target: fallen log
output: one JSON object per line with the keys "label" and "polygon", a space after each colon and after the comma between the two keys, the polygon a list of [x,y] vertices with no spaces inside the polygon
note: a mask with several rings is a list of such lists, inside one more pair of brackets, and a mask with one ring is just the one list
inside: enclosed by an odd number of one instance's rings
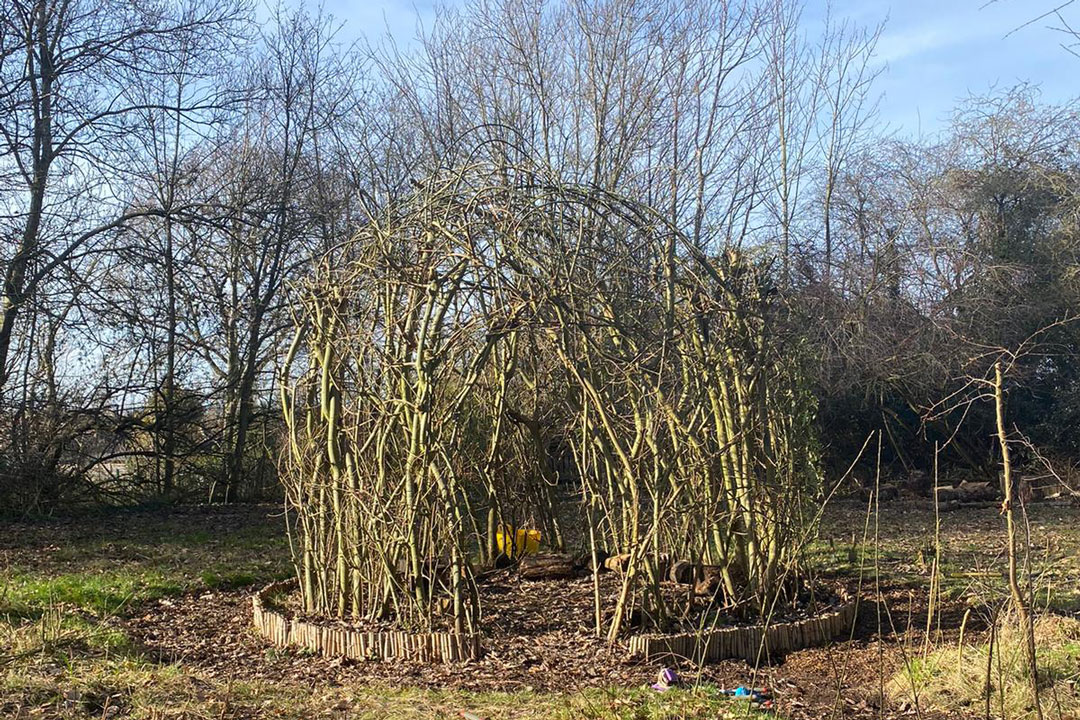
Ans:
{"label": "fallen log", "polygon": [[713,596],[721,586],[723,567],[715,565],[705,565],[700,567],[701,575],[701,579],[696,582],[694,591],[697,596]]}
{"label": "fallen log", "polygon": [[628,569],[632,555],[624,553],[607,557],[604,562],[604,567],[609,570],[615,572],[624,573]]}
{"label": "fallen log", "polygon": [[963,481],[958,487],[962,500],[966,502],[977,501],[985,501],[997,499],[998,494],[997,485],[993,485],[989,482],[971,482]]}
{"label": "fallen log", "polygon": [[581,572],[582,568],[571,556],[556,554],[527,554],[521,559],[518,571],[522,578],[532,580],[561,579],[575,577]]}
{"label": "fallen log", "polygon": [[935,487],[934,496],[940,504],[958,503],[960,499],[960,493],[958,489],[950,485],[942,485]]}
{"label": "fallen log", "polygon": [[671,565],[668,575],[668,579],[672,582],[680,584],[694,584],[696,577],[696,568],[694,564],[686,561],[677,561]]}
{"label": "fallen log", "polygon": [[956,486],[941,485],[936,488],[936,495],[938,502],[944,505],[951,504],[964,504],[991,501],[996,499],[998,495],[997,487],[988,482],[969,482],[965,481]]}

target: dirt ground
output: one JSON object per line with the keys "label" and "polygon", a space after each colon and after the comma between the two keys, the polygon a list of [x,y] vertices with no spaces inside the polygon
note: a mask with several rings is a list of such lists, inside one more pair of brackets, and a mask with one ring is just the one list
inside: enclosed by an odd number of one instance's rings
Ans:
{"label": "dirt ground", "polygon": [[[21,651],[19,632],[49,615],[35,610],[35,582],[48,583],[47,603],[125,637],[123,654],[155,672],[164,667],[183,679],[184,693],[212,696],[223,687],[289,687],[301,695],[289,701],[303,708],[305,692],[322,697],[329,688],[343,700],[319,708],[335,717],[349,717],[349,698],[361,691],[369,697],[415,690],[409,697],[423,703],[424,693],[464,693],[474,699],[498,692],[529,699],[524,704],[544,703],[543,698],[600,692],[618,707],[620,689],[640,689],[651,683],[659,666],[635,661],[592,637],[588,618],[572,603],[559,603],[560,588],[505,580],[504,601],[488,622],[516,628],[507,638],[486,641],[482,660],[454,666],[399,662],[354,662],[271,648],[250,629],[251,592],[262,583],[289,575],[288,554],[279,509],[270,505],[114,513],[60,521],[7,524],[0,533],[0,565],[8,579],[0,592],[0,617],[6,616],[12,651],[0,647],[0,669],[8,672],[0,716],[30,717],[110,715],[107,707],[70,701],[59,682],[50,696],[42,679],[55,664],[55,648]],[[851,637],[827,647],[794,652],[773,665],[753,668],[740,661],[726,661],[701,668],[679,667],[685,679],[709,687],[768,686],[777,699],[772,715],[787,718],[974,717],[962,707],[936,714],[906,702],[882,701],[882,689],[897,670],[928,647],[956,642],[962,618],[971,607],[965,631],[975,640],[984,627],[975,599],[1000,590],[1001,521],[992,507],[942,514],[942,602],[932,622],[929,644],[924,644],[934,521],[932,506],[909,499],[883,506],[880,518],[869,518],[859,501],[840,502],[830,509],[810,553],[822,579],[861,587],[862,609]],[[1080,588],[1080,512],[1063,504],[1032,507],[1030,529],[1037,582],[1050,586]],[[183,717],[276,717],[250,698],[210,710],[190,701]],[[664,712],[662,699],[648,699],[649,714],[605,714],[580,709],[580,717],[723,717],[704,710]],[[64,648],[70,673],[78,671],[80,657],[100,661],[101,652],[89,641],[86,648]],[[1045,595],[1058,612],[1075,613],[1072,597]],[[485,717],[539,717],[496,705]],[[413,717],[450,717],[445,707],[433,708],[427,716],[421,706]],[[569,594],[587,585],[565,580]],[[134,714],[131,701],[112,714]],[[562,709],[557,717],[576,717],[579,711]],[[127,587],[124,572],[139,578]]]}
{"label": "dirt ground", "polygon": [[[209,677],[241,677],[265,680],[352,685],[360,683],[386,687],[452,688],[473,691],[575,692],[586,688],[641,687],[653,682],[659,665],[630,660],[619,649],[611,650],[584,630],[576,637],[562,631],[546,633],[543,627],[493,648],[485,642],[485,656],[477,662],[453,665],[394,662],[354,662],[290,653],[268,653],[266,644],[249,630],[250,595],[241,589],[222,593],[192,594],[147,608],[143,614],[125,621],[125,628],[142,643],[144,650],[159,662],[181,664]],[[776,709],[781,717],[798,718],[845,717],[879,717],[879,687],[903,663],[901,640],[889,632],[880,643],[872,625],[877,613],[870,613],[870,621],[859,624],[856,638],[827,647],[791,653],[780,663],[755,669],[741,661],[727,661],[697,668],[679,667],[682,677],[729,688],[745,684],[772,688],[778,700]],[[893,612],[906,616],[907,593],[893,594]],[[891,708],[888,716],[905,716],[907,708]]]}

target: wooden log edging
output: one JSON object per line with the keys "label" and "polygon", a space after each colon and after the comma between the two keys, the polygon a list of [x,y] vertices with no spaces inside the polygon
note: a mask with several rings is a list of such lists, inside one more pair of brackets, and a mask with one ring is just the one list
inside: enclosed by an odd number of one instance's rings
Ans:
{"label": "wooden log edging", "polygon": [[856,618],[858,602],[857,598],[848,598],[836,609],[818,616],[794,622],[742,627],[729,627],[706,632],[658,635],[640,635],[629,638],[630,656],[646,660],[668,657],[674,657],[697,662],[717,661],[727,659],[742,659],[752,664],[782,655],[787,652],[824,645],[833,639],[849,632]]}
{"label": "wooden log edging", "polygon": [[274,594],[293,589],[298,585],[294,579],[269,584],[253,596],[253,622],[258,633],[276,645],[297,647],[332,657],[343,657],[360,660],[381,659],[409,659],[430,662],[461,662],[478,659],[481,655],[480,635],[444,632],[412,633],[401,631],[368,631],[341,625],[323,625],[290,617],[269,605],[267,598]]}

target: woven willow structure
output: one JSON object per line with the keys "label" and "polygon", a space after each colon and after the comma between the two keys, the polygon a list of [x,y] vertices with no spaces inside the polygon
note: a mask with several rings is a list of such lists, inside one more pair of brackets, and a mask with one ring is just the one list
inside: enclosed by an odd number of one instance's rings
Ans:
{"label": "woven willow structure", "polygon": [[[596,585],[596,633],[617,638],[634,609],[660,627],[671,612],[660,590],[661,557],[666,554],[722,568],[717,604],[768,608],[793,587],[818,480],[812,425],[814,406],[801,378],[802,351],[783,329],[783,307],[764,264],[734,251],[713,253],[694,246],[650,208],[612,193],[561,183],[534,168],[484,164],[438,174],[419,184],[406,199],[375,212],[351,241],[327,254],[313,278],[295,292],[296,335],[281,384],[289,450],[284,469],[301,593],[306,610],[344,617],[393,618],[404,628],[475,633],[481,618],[473,566],[494,560],[496,531],[529,520],[556,549],[562,545],[567,518],[580,523],[595,563],[601,550],[630,554],[612,616],[605,617]],[[556,509],[554,465],[569,461],[580,485],[576,507]]]}

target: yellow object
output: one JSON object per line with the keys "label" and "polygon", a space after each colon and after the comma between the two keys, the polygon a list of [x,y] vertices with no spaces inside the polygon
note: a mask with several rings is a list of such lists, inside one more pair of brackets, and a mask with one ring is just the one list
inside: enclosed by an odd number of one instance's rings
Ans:
{"label": "yellow object", "polygon": [[[514,534],[513,528],[505,527],[496,532],[496,539],[499,550],[505,555],[519,556],[529,553],[536,553],[539,549],[541,534],[539,530],[519,528]],[[508,547],[512,532],[514,537],[512,552]]]}

